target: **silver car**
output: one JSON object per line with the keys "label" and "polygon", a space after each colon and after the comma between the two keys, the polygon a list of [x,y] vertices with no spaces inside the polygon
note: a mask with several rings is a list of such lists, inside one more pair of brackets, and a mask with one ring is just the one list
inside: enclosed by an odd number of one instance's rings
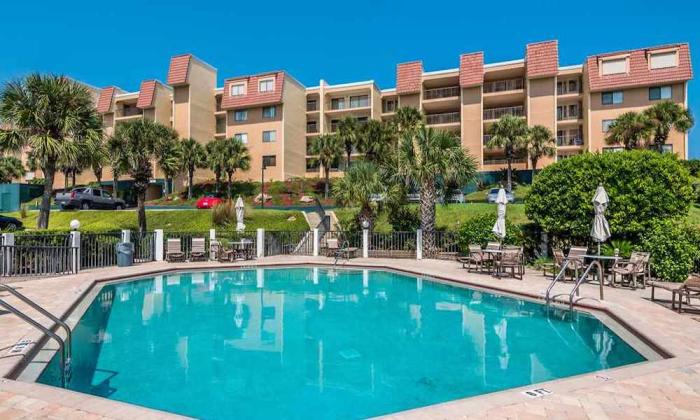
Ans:
{"label": "silver car", "polygon": [[[493,188],[491,189],[490,189],[487,195],[487,202],[490,203],[495,203],[498,195],[499,189],[500,188]],[[507,192],[506,190],[506,196],[507,200],[510,204],[514,202],[514,196],[512,192]]]}

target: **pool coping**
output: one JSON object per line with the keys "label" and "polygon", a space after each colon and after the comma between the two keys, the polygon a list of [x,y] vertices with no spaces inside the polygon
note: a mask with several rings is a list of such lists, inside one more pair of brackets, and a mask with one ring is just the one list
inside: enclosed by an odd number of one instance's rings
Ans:
{"label": "pool coping", "polygon": [[[540,388],[545,386],[558,393],[589,387],[601,386],[600,372],[606,372],[603,376],[616,380],[620,380],[646,374],[651,374],[674,368],[698,363],[700,359],[679,353],[659,343],[644,333],[632,322],[627,322],[623,319],[626,314],[617,312],[624,309],[605,302],[576,303],[575,307],[602,313],[610,317],[614,321],[637,336],[648,345],[665,357],[661,360],[649,361],[602,371],[598,371],[536,384]],[[102,276],[98,279],[91,279],[81,292],[73,298],[72,302],[59,318],[66,319],[74,316],[74,311],[87,296],[107,283],[126,281],[149,276],[183,271],[204,270],[249,269],[269,267],[302,266],[334,266],[329,259],[313,257],[302,261],[291,262],[286,259],[265,258],[251,263],[237,263],[225,264],[205,262],[199,263],[169,264],[158,268],[145,264],[133,272]],[[495,284],[471,281],[433,272],[420,272],[402,264],[405,260],[363,260],[345,262],[342,267],[358,269],[382,269],[420,277],[426,277],[451,284],[499,294],[524,298],[542,303],[544,297],[539,294],[525,292]],[[524,387],[514,388],[413,409],[388,415],[390,417],[448,416],[455,415],[454,410],[458,410],[463,414],[472,410],[511,404],[523,399],[520,392],[536,385],[532,384]],[[10,371],[3,373],[3,377],[16,377],[33,359],[42,346],[41,334],[37,332],[34,346],[14,363]],[[41,391],[52,393],[72,392],[60,388],[48,387],[40,384],[20,382],[26,385],[34,385],[51,389]],[[115,404],[132,405],[85,394],[81,394],[89,401],[93,398],[103,402],[108,401]],[[0,392],[6,387],[8,382],[19,382],[4,378],[0,384]],[[172,413],[156,411],[164,416]],[[153,412],[145,407],[132,406]],[[451,264],[447,260],[438,264]],[[471,273],[470,277],[480,275]]]}

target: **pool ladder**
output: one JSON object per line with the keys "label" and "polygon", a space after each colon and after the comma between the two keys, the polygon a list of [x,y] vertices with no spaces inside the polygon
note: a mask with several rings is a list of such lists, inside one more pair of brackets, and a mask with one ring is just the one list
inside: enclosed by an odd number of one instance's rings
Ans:
{"label": "pool ladder", "polygon": [[[602,266],[599,261],[595,260],[588,265],[581,275],[577,279],[572,289],[568,294],[569,298],[569,308],[572,312],[575,301],[573,295],[580,296],[579,288],[584,283],[585,283],[591,271],[594,267],[598,269],[598,273],[600,285],[600,300],[603,300],[603,280],[604,272]],[[568,265],[571,260],[567,259],[564,262],[560,271],[554,278],[546,290],[545,296],[546,304],[549,305],[550,301],[560,296],[567,295],[564,293],[556,295],[551,295],[552,290],[557,282],[564,277]]]}
{"label": "pool ladder", "polygon": [[9,293],[46,317],[65,330],[66,336],[65,340],[50,328],[46,327],[26,313],[0,298],[0,307],[4,308],[55,341],[59,347],[58,351],[60,360],[60,364],[61,386],[65,388],[71,374],[71,360],[72,352],[71,348],[72,332],[69,326],[63,321],[9,285],[0,284],[0,291],[4,291]]}

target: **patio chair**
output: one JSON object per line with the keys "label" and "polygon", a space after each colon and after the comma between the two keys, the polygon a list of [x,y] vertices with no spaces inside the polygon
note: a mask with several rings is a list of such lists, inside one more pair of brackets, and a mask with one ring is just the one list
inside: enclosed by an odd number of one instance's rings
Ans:
{"label": "patio chair", "polygon": [[700,274],[691,273],[688,277],[685,282],[681,283],[668,282],[652,281],[649,282],[652,288],[651,295],[651,300],[655,301],[655,289],[660,288],[666,290],[671,291],[672,295],[672,309],[676,310],[676,298],[678,298],[678,305],[677,310],[680,314],[682,310],[683,297],[688,305],[690,304],[690,298],[700,298]]}
{"label": "patio chair", "polygon": [[338,238],[327,238],[326,241],[326,256],[329,257],[334,257],[339,249],[339,242]]}
{"label": "patio chair", "polygon": [[192,238],[191,248],[190,255],[190,261],[206,261],[206,251],[205,238]]}
{"label": "patio chair", "polygon": [[584,256],[588,254],[588,247],[571,246],[566,258],[570,261],[567,268],[573,270],[575,275],[575,280],[578,280],[579,272],[585,270],[586,265],[584,261]]}
{"label": "patio chair", "polygon": [[473,267],[478,269],[478,271],[483,271],[484,267],[487,257],[483,252],[479,245],[470,244],[469,247],[468,254],[464,256],[458,257],[458,262],[461,262],[463,267],[470,271]]}
{"label": "patio chair", "polygon": [[634,251],[628,260],[621,260],[616,262],[611,269],[613,275],[612,284],[614,285],[618,274],[620,277],[620,284],[623,285],[624,279],[627,278],[631,281],[633,289],[637,287],[637,279],[641,277],[642,283],[642,288],[646,288],[646,280],[648,276],[650,254],[647,252]]}
{"label": "patio chair", "polygon": [[169,262],[185,262],[185,255],[182,251],[181,242],[181,238],[172,238],[167,240],[166,259]]}
{"label": "patio chair", "polygon": [[250,260],[255,258],[255,252],[254,241],[245,238],[241,240],[242,245],[238,252],[238,256],[245,260]]}
{"label": "patio chair", "polygon": [[504,249],[498,262],[499,273],[503,273],[510,269],[512,277],[522,280],[524,273],[524,262],[523,249],[520,247],[508,247]]}

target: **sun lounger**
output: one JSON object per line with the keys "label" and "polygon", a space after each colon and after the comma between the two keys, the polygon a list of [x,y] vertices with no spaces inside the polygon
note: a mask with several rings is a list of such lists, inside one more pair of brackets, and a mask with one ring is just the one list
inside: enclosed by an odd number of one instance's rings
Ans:
{"label": "sun lounger", "polygon": [[192,238],[191,248],[190,255],[190,261],[202,261],[206,260],[206,251],[205,238]]}
{"label": "sun lounger", "polygon": [[677,311],[680,313],[682,310],[683,297],[688,305],[690,304],[690,298],[700,298],[700,274],[690,274],[686,281],[682,283],[651,281],[648,283],[652,286],[651,296],[651,300],[655,301],[655,289],[660,288],[666,290],[671,291],[672,295],[672,309],[676,310],[676,299],[678,299]]}
{"label": "sun lounger", "polygon": [[180,238],[167,239],[166,260],[169,262],[181,262],[185,261],[185,255],[182,251],[181,242]]}

